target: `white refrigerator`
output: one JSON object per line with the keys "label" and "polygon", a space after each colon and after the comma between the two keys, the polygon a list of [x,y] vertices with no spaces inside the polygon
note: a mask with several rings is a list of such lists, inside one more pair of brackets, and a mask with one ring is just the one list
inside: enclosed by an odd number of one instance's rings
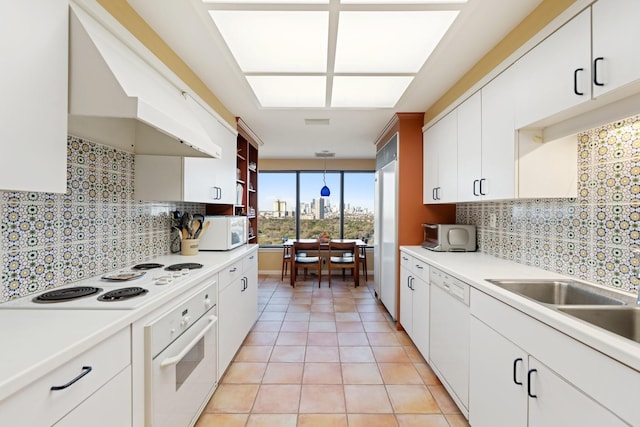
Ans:
{"label": "white refrigerator", "polygon": [[377,294],[393,319],[397,319],[396,307],[397,303],[397,288],[396,284],[398,263],[397,208],[397,181],[396,176],[397,160],[393,160],[376,171],[375,182],[375,194],[374,233],[375,237],[374,250],[374,281]]}

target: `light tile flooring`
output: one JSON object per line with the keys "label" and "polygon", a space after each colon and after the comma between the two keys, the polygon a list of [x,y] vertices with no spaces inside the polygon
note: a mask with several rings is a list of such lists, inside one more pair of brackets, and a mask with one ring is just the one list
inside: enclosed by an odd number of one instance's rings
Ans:
{"label": "light tile flooring", "polygon": [[354,289],[353,281],[334,279],[330,290],[324,280],[321,289],[317,288],[317,279],[297,284],[295,289],[290,287],[287,280],[281,282],[279,276],[260,276],[259,281],[259,318],[233,361],[195,427],[223,426],[228,427],[303,427],[361,427],[462,427],[468,424],[429,366],[421,356],[405,332],[398,332],[385,309],[374,297],[372,281]]}

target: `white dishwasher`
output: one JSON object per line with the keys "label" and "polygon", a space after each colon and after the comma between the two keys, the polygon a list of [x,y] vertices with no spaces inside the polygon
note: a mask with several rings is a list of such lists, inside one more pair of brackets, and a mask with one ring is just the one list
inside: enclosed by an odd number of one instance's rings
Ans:
{"label": "white dishwasher", "polygon": [[470,309],[469,311],[470,289],[469,285],[435,268],[431,268],[430,277],[431,288],[430,309],[430,364],[464,415],[468,418],[469,373]]}

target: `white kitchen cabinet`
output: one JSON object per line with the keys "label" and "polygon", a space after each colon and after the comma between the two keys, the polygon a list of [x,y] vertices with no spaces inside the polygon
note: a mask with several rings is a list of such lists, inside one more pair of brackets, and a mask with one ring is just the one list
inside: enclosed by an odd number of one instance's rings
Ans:
{"label": "white kitchen cabinet", "polygon": [[[125,369],[83,402],[71,412],[53,426],[58,427],[86,427],[90,421],[91,427],[112,427],[116,426],[121,427],[131,426],[132,422],[131,391],[131,366]],[[108,410],[108,416],[96,415],[105,413],[105,408],[118,408],[118,410]]]}
{"label": "white kitchen cabinet", "polygon": [[555,116],[581,104],[591,101],[591,9],[586,9],[567,23],[525,55],[516,64],[516,94],[515,127],[518,129],[531,126],[538,126],[538,122],[550,117]]}
{"label": "white kitchen cabinet", "polygon": [[482,127],[481,92],[478,91],[460,105],[457,109],[457,124],[458,176],[457,201],[461,202],[479,200],[482,196],[482,184],[484,184],[482,162]]}
{"label": "white kitchen cabinet", "polygon": [[429,362],[447,390],[464,415],[468,415],[469,383],[469,361],[470,313],[469,309],[470,291],[469,285],[431,266],[430,271],[430,315],[429,334],[430,338],[429,349]]}
{"label": "white kitchen cabinet", "polygon": [[227,149],[226,144],[222,144],[224,150],[222,159],[191,157],[159,156],[153,155],[136,155],[135,162],[135,197],[140,200],[157,201],[180,201],[219,204],[234,204],[236,199],[235,158],[231,159],[225,153],[234,153],[234,151]]}
{"label": "white kitchen cabinet", "polygon": [[423,177],[424,181],[423,190],[423,202],[427,204],[456,202],[457,196],[458,164],[457,158],[458,154],[457,145],[457,111],[455,109],[423,133]]}
{"label": "white kitchen cabinet", "polygon": [[637,49],[637,42],[640,38],[640,27],[637,23],[640,12],[640,3],[636,0],[600,0],[592,5],[593,81],[593,97],[596,98],[640,80],[640,58],[637,54],[633,54]]}
{"label": "white kitchen cabinet", "polygon": [[[97,417],[93,414],[92,418],[101,418],[98,425],[123,426],[131,425],[131,349],[129,328],[125,328],[83,353],[60,366],[53,368],[51,372],[15,393],[0,404],[0,425],[20,426],[52,425],[65,418],[61,425],[65,426],[88,425],[85,417],[84,424],[75,422],[82,419],[86,409],[95,407],[97,399],[112,403],[108,410],[101,409]],[[61,389],[53,390],[53,386]],[[118,378],[113,382],[114,377]]]}
{"label": "white kitchen cabinet", "polygon": [[429,300],[430,296],[429,287],[429,265],[405,253],[401,253],[400,309],[400,322],[403,327],[418,349],[424,358],[428,361],[429,355]]}
{"label": "white kitchen cabinet", "polygon": [[513,75],[508,69],[469,98],[458,107],[458,193],[458,202],[488,200],[511,199],[515,197],[516,167],[516,142],[513,111]]}
{"label": "white kitchen cabinet", "polygon": [[607,426],[638,425],[640,419],[633,407],[635,396],[640,390],[640,373],[624,365],[482,292],[473,290],[471,301],[472,313],[470,347],[469,414],[470,423],[475,427],[492,426]]}
{"label": "white kitchen cabinet", "polygon": [[257,252],[253,252],[220,272],[220,286],[218,302],[218,377],[221,378],[255,322],[257,318],[258,293],[257,288]]}
{"label": "white kitchen cabinet", "polygon": [[62,193],[66,192],[67,152],[68,35],[68,0],[38,0],[29,2],[3,2],[0,15],[0,54],[3,64],[0,82],[0,116],[2,120],[0,132],[0,189],[8,190]]}
{"label": "white kitchen cabinet", "polygon": [[470,368],[469,391],[469,422],[475,427],[496,427],[503,426],[508,427],[527,426],[527,402],[526,377],[528,361],[526,352],[521,349],[484,324],[472,315],[470,323]]}
{"label": "white kitchen cabinet", "polygon": [[622,426],[627,425],[606,409],[566,381],[549,368],[507,339],[473,316],[471,322],[470,361],[470,381],[469,422],[475,427],[499,427],[524,426],[535,427],[572,426],[579,427],[587,425],[602,426]]}
{"label": "white kitchen cabinet", "polygon": [[[481,157],[482,173],[479,187],[480,199],[487,200],[511,199],[516,197],[516,184],[518,177],[516,150],[516,138],[514,110],[514,73],[513,69],[508,69],[501,74],[481,89],[481,130],[482,150]],[[567,159],[576,164],[574,159]]]}

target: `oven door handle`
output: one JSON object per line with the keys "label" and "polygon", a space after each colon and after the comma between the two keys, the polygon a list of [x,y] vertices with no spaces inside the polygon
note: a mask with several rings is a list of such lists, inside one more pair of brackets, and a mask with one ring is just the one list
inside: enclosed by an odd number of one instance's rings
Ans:
{"label": "oven door handle", "polygon": [[214,326],[217,321],[217,317],[215,315],[211,315],[208,319],[210,323],[200,332],[197,335],[178,355],[164,359],[160,364],[160,368],[164,368],[168,366],[174,365],[181,361],[184,357],[198,342],[203,336],[207,334],[210,329]]}

